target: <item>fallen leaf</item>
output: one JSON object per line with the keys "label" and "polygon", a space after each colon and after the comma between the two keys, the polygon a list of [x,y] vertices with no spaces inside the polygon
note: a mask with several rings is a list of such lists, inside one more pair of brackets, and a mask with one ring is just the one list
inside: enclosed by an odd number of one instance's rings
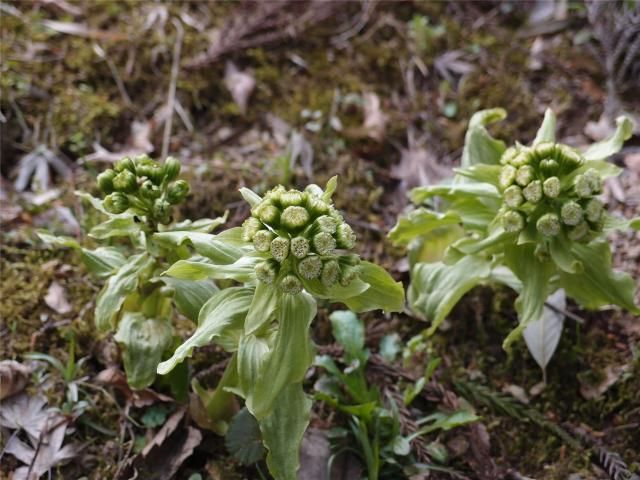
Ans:
{"label": "fallen leaf", "polygon": [[439,181],[452,175],[451,168],[439,163],[436,156],[426,149],[424,145],[425,140],[416,138],[414,131],[410,128],[407,133],[407,148],[400,148],[401,158],[399,163],[391,167],[391,176],[401,181],[400,189],[405,190],[418,186],[429,185],[438,183]]}
{"label": "fallen leaf", "polygon": [[23,393],[11,397],[2,403],[2,409],[0,409],[0,426],[14,430],[22,430],[26,432],[32,442],[37,441],[44,429],[49,414],[44,408],[47,402],[42,396],[29,396]]}
{"label": "fallen leaf", "polygon": [[629,365],[609,365],[604,370],[604,378],[599,384],[590,384],[582,383],[580,389],[581,396],[587,400],[592,400],[600,397],[612,386],[619,380],[623,373],[629,370]]}
{"label": "fallen leaf", "polygon": [[192,427],[184,426],[182,421],[185,415],[185,409],[183,408],[173,413],[167,421],[140,453],[129,459],[115,480],[130,480],[143,478],[147,480],[160,480],[172,478],[186,459],[192,454],[194,449],[199,445],[202,439],[202,433],[197,429]]}
{"label": "fallen leaf", "polygon": [[227,61],[225,69],[225,84],[231,94],[233,99],[243,114],[246,113],[249,99],[255,87],[255,79],[249,74],[239,70],[233,62]]}
{"label": "fallen leaf", "polygon": [[367,132],[368,136],[378,141],[382,141],[384,139],[388,117],[381,109],[381,102],[379,96],[372,92],[363,93],[363,100],[364,122],[363,127]]}
{"label": "fallen leaf", "polygon": [[327,468],[330,463],[331,454],[327,431],[315,428],[309,428],[305,433],[302,440],[300,455],[300,468],[298,472],[298,479],[303,480],[323,480],[327,478]]}
{"label": "fallen leaf", "polygon": [[60,314],[66,314],[72,311],[72,307],[66,297],[66,291],[60,284],[53,280],[44,298],[45,303],[54,311]]}
{"label": "fallen leaf", "polygon": [[30,187],[34,191],[46,191],[50,189],[51,185],[51,168],[65,179],[71,175],[71,170],[65,161],[44,145],[39,145],[31,152],[21,157],[16,167],[17,177],[14,183],[15,190],[19,191],[23,191]]}
{"label": "fallen leaf", "polygon": [[141,390],[132,390],[128,384],[124,373],[116,367],[110,367],[98,373],[94,379],[95,382],[102,385],[112,386],[118,390],[125,396],[127,404],[127,409],[131,406],[138,408],[149,406],[157,402],[170,402],[174,400],[170,397],[154,391],[150,388],[146,388]]}
{"label": "fallen leaf", "polygon": [[90,162],[94,161],[109,162],[115,162],[125,156],[134,157],[138,155],[152,152],[154,148],[153,144],[149,138],[153,132],[157,122],[153,121],[133,121],[131,125],[129,138],[120,151],[116,152],[112,152],[103,147],[97,142],[93,144],[94,152],[81,158],[81,162]]}
{"label": "fallen leaf", "polygon": [[55,20],[43,20],[41,24],[57,32],[81,37],[94,39],[115,41],[126,40],[129,38],[127,34],[120,32],[115,32],[96,29],[92,28],[87,25],[79,23],[54,21]]}
{"label": "fallen leaf", "polygon": [[27,385],[31,371],[31,368],[18,362],[11,360],[0,361],[0,401],[22,391]]}
{"label": "fallen leaf", "polygon": [[18,439],[17,435],[12,436],[6,446],[5,452],[13,455],[19,460],[27,465],[18,468],[13,473],[12,480],[36,480],[56,466],[74,458],[78,452],[78,448],[71,444],[63,446],[68,420],[60,414],[50,413],[45,420],[41,434],[37,439],[30,438],[32,448]]}
{"label": "fallen leaf", "polygon": [[505,385],[502,389],[503,393],[508,393],[521,403],[525,404],[529,404],[529,399],[525,390],[521,387],[513,384],[508,384],[510,385]]}

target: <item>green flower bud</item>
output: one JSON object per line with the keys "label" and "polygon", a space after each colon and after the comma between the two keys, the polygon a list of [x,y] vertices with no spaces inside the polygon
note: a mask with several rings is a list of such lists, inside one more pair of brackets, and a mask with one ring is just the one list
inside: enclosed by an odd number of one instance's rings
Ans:
{"label": "green flower bud", "polygon": [[116,176],[116,172],[112,169],[108,169],[101,173],[97,177],[97,184],[99,188],[103,193],[108,194],[114,192],[113,180]]}
{"label": "green flower bud", "polygon": [[577,202],[573,201],[568,201],[562,206],[561,211],[561,217],[562,221],[565,225],[574,226],[579,225],[582,221],[584,212],[581,206]]}
{"label": "green flower bud", "polygon": [[171,156],[165,160],[164,167],[164,175],[168,182],[176,179],[180,173],[181,167],[180,161],[176,158]]}
{"label": "green flower bud", "polygon": [[558,145],[559,155],[563,161],[563,168],[567,171],[571,171],[578,167],[582,165],[583,161],[582,157],[577,151],[566,145]]}
{"label": "green flower bud", "polygon": [[254,237],[257,232],[264,228],[263,224],[256,218],[252,217],[248,217],[243,223],[242,228],[242,240],[246,242],[252,241]]}
{"label": "green flower bud", "polygon": [[538,180],[534,180],[526,186],[523,190],[523,195],[528,202],[535,203],[539,202],[542,198],[542,183]]}
{"label": "green flower bud", "polygon": [[277,276],[279,267],[274,261],[270,260],[266,260],[257,264],[254,269],[257,279],[263,283],[268,285],[273,284]]}
{"label": "green flower bud", "polygon": [[519,153],[511,160],[510,164],[516,167],[520,167],[528,165],[532,162],[532,151],[528,149],[521,149]]}
{"label": "green flower bud", "polygon": [[267,202],[262,202],[257,208],[257,217],[264,223],[268,225],[276,226],[280,218],[280,210],[272,204]]}
{"label": "green flower bud", "polygon": [[316,255],[308,256],[299,262],[298,267],[298,272],[302,278],[309,280],[314,279],[319,277],[322,269],[322,261],[320,257]]}
{"label": "green flower bud", "polygon": [[280,201],[281,205],[285,208],[291,206],[298,206],[302,205],[304,201],[304,197],[302,193],[298,191],[294,190],[289,190],[291,191],[284,192],[280,194]]}
{"label": "green flower bud", "polygon": [[299,236],[292,238],[290,245],[291,252],[295,257],[300,259],[305,257],[308,255],[310,248],[309,242],[306,238]]}
{"label": "green flower bud", "polygon": [[516,185],[509,186],[504,192],[504,200],[507,206],[511,208],[517,208],[524,203],[524,198],[522,194],[522,189]]}
{"label": "green flower bud", "polygon": [[338,260],[341,266],[355,266],[360,265],[361,261],[360,256],[356,254],[348,254],[346,255],[341,255]]}
{"label": "green flower bud", "polygon": [[114,166],[114,170],[117,172],[121,172],[126,170],[130,172],[135,174],[136,173],[136,169],[134,164],[130,157],[124,157],[116,162]]}
{"label": "green flower bud", "polygon": [[576,177],[574,181],[574,190],[577,196],[581,198],[589,198],[592,194],[590,183],[588,178],[581,174]]}
{"label": "green flower bud", "polygon": [[568,232],[568,238],[572,241],[580,241],[584,239],[587,235],[589,231],[589,225],[584,221],[582,221]]}
{"label": "green flower bud", "polygon": [[588,221],[592,223],[596,223],[600,221],[603,213],[604,207],[603,203],[599,200],[595,198],[591,198],[585,206],[585,215]]}
{"label": "green flower bud", "polygon": [[603,181],[598,171],[592,168],[590,168],[584,173],[584,177],[588,183],[590,189],[593,194],[598,194],[602,192],[603,185]]}
{"label": "green flower bud", "polygon": [[317,197],[313,195],[308,195],[306,203],[306,207],[310,214],[314,217],[328,214],[330,210],[326,202]]}
{"label": "green flower bud", "polygon": [[509,210],[502,215],[502,225],[505,231],[509,233],[515,233],[521,231],[524,227],[525,224],[523,216],[518,212],[514,210]]}
{"label": "green flower bud", "polygon": [[136,170],[139,166],[146,165],[157,165],[157,163],[149,157],[149,155],[142,153],[144,154],[137,155],[133,160],[134,163],[136,167]]}
{"label": "green flower bud", "polygon": [[541,160],[539,166],[541,171],[546,175],[552,175],[556,174],[559,168],[559,165],[556,160],[548,158]]}
{"label": "green flower bud", "polygon": [[280,204],[281,194],[286,193],[286,189],[281,185],[278,185],[266,193],[264,198],[269,200],[268,204],[269,203],[278,204]]}
{"label": "green flower bud", "polygon": [[351,227],[351,226],[346,223],[340,223],[337,227],[336,235],[337,243],[338,247],[346,249],[350,249],[354,247],[356,240],[356,236]]}
{"label": "green flower bud", "polygon": [[308,223],[310,219],[309,212],[303,207],[299,206],[287,206],[281,215],[280,220],[283,227],[294,230],[299,230],[305,227]]}
{"label": "green flower bud", "polygon": [[135,174],[128,170],[124,170],[119,173],[113,178],[113,186],[115,190],[120,192],[131,193],[135,191],[138,187],[136,178]]}
{"label": "green flower bud", "polygon": [[154,184],[149,180],[145,180],[140,187],[140,193],[143,198],[148,199],[154,200],[160,197],[161,193],[162,193],[159,187]]}
{"label": "green flower bud", "polygon": [[544,195],[550,198],[556,198],[559,196],[561,187],[560,185],[560,181],[557,177],[553,176],[545,180],[543,184],[543,189]]}
{"label": "green flower bud", "polygon": [[264,253],[270,251],[271,243],[275,236],[275,234],[268,230],[258,230],[253,236],[253,241],[254,247],[256,251]]}
{"label": "green flower bud", "polygon": [[113,192],[105,197],[103,201],[103,205],[105,209],[109,212],[113,214],[120,214],[126,211],[130,207],[129,201],[127,195],[121,192]]}
{"label": "green flower bud", "polygon": [[305,188],[305,192],[306,192],[311,195],[318,197],[322,197],[322,196],[324,192],[321,187],[320,187],[316,184],[310,184]]}
{"label": "green flower bud", "polygon": [[532,166],[528,165],[525,165],[518,168],[515,179],[518,184],[523,187],[527,186],[534,178],[535,172]]}
{"label": "green flower bud", "polygon": [[171,214],[171,207],[169,203],[165,200],[159,198],[154,201],[153,209],[152,213],[155,218],[158,222],[162,224],[166,224],[170,223],[171,219],[170,212]]}
{"label": "green flower bud", "polygon": [[345,287],[352,283],[356,279],[360,277],[361,272],[361,268],[358,266],[347,266],[342,268],[340,277],[339,282],[340,280],[340,285]]}
{"label": "green flower bud", "polygon": [[518,153],[518,149],[514,147],[510,147],[505,150],[500,159],[500,164],[505,165],[509,164]]}
{"label": "green flower bud", "polygon": [[552,159],[556,154],[556,145],[552,142],[542,142],[535,146],[534,150],[537,157],[541,159]]}
{"label": "green flower bud", "polygon": [[338,221],[334,218],[328,215],[322,215],[315,220],[314,225],[314,229],[318,232],[324,232],[328,233],[333,234],[335,233],[338,225]]}
{"label": "green flower bud", "polygon": [[289,239],[282,237],[277,237],[272,240],[270,248],[271,254],[274,259],[281,263],[287,258],[289,251]]}
{"label": "green flower bud", "polygon": [[169,186],[167,194],[167,199],[171,205],[175,205],[179,203],[184,200],[190,191],[190,187],[188,183],[184,180],[178,180]]}
{"label": "green flower bud", "polygon": [[280,283],[280,289],[285,293],[294,295],[300,293],[302,290],[302,284],[300,280],[295,275],[289,274],[282,279]]}
{"label": "green flower bud", "polygon": [[312,244],[315,252],[321,255],[326,255],[332,252],[336,247],[336,242],[332,235],[328,233],[324,232],[320,232],[313,236],[312,240]]}
{"label": "green flower bud", "polygon": [[560,221],[557,215],[553,213],[548,213],[541,216],[536,223],[536,227],[538,231],[543,235],[549,237],[555,236],[559,234],[561,226]]}
{"label": "green flower bud", "polygon": [[500,169],[500,173],[499,180],[499,184],[502,189],[505,189],[512,185],[515,180],[517,169],[511,165],[506,165]]}
{"label": "green flower bud", "polygon": [[148,178],[153,181],[156,185],[161,185],[164,179],[164,168],[157,165],[153,165],[155,166],[150,167],[150,169],[148,172]]}
{"label": "green flower bud", "polygon": [[321,275],[321,280],[322,284],[326,287],[330,287],[334,285],[338,280],[340,275],[340,266],[336,260],[329,260],[324,262]]}

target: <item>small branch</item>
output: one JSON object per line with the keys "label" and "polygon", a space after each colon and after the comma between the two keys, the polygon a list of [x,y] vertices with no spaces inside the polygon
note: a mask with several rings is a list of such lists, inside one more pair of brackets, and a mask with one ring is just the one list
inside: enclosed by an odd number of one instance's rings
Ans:
{"label": "small branch", "polygon": [[545,302],[544,306],[550,309],[556,313],[564,315],[569,318],[582,325],[586,324],[585,323],[585,320],[581,317],[573,313],[563,309],[561,309],[553,305],[548,302]]}
{"label": "small branch", "polygon": [[173,62],[172,64],[170,85],[168,95],[167,106],[168,116],[165,122],[161,157],[165,159],[168,154],[172,123],[175,107],[175,97],[180,64],[181,49],[184,35],[184,30],[180,21],[174,18],[172,22],[176,28],[177,34],[176,42],[174,46]]}

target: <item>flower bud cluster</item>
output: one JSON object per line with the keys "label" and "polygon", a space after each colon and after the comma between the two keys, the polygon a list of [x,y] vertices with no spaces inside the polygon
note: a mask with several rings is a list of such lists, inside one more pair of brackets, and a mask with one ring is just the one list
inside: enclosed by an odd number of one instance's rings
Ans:
{"label": "flower bud cluster", "polygon": [[125,157],[117,162],[113,169],[108,169],[98,175],[97,180],[98,187],[106,195],[103,201],[104,208],[111,213],[120,214],[131,208],[139,214],[144,215],[152,222],[167,224],[171,222],[171,207],[180,203],[186,198],[190,189],[189,184],[183,180],[176,180],[180,172],[181,164],[175,157],[168,157],[162,166],[147,155],[141,155],[134,158]]}
{"label": "flower bud cluster", "polygon": [[603,180],[596,169],[587,169],[582,174],[575,171],[584,166],[584,158],[575,150],[567,145],[544,142],[532,147],[518,146],[507,149],[502,156],[500,162],[502,166],[498,180],[504,203],[501,219],[503,227],[507,232],[519,232],[532,222],[538,233],[545,237],[554,237],[564,231],[570,239],[577,241],[586,240],[590,231],[601,231],[603,221],[603,203],[595,197],[602,192]]}
{"label": "flower bud cluster", "polygon": [[253,207],[250,217],[243,223],[242,239],[253,244],[256,251],[267,254],[269,258],[259,263],[254,269],[258,280],[266,284],[277,284],[283,292],[293,294],[299,293],[303,287],[302,281],[318,279],[326,288],[338,284],[346,286],[360,276],[359,255],[344,252],[353,248],[357,239],[352,229],[334,207],[322,198],[323,192],[317,185],[309,185],[303,192],[278,186],[267,193],[259,204]]}

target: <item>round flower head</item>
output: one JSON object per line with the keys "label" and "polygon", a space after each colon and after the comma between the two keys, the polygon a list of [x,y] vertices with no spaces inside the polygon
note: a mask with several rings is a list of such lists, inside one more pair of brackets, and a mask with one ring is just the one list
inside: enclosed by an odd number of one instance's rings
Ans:
{"label": "round flower head", "polygon": [[349,249],[354,248],[356,240],[356,236],[351,227],[346,223],[340,223],[337,228],[336,236],[337,240],[337,244],[340,248]]}
{"label": "round flower head", "polygon": [[287,191],[280,194],[280,202],[283,207],[295,206],[299,206],[303,204],[304,198],[303,193],[296,191]]}
{"label": "round flower head", "polygon": [[166,224],[170,223],[171,219],[171,208],[170,203],[166,201],[159,198],[154,201],[152,213],[153,215],[159,223]]}
{"label": "round flower head", "polygon": [[101,173],[97,177],[97,182],[98,186],[103,193],[108,194],[114,192],[113,180],[116,176],[116,172],[112,169],[108,169]]}
{"label": "round flower head", "polygon": [[292,238],[290,244],[290,248],[291,252],[295,257],[300,259],[306,257],[309,252],[310,248],[309,242],[306,238],[299,236]]}
{"label": "round flower head", "polygon": [[553,159],[549,158],[544,158],[546,159],[541,160],[539,164],[540,170],[546,175],[553,175],[559,170],[559,165],[557,161]]}
{"label": "round flower head", "polygon": [[281,263],[287,258],[289,251],[289,239],[282,237],[277,237],[272,240],[270,249],[272,257],[276,260]]}
{"label": "round flower head", "polygon": [[334,218],[328,215],[323,215],[315,219],[314,226],[318,232],[326,232],[332,234],[336,233],[337,224],[338,226],[338,221]]}
{"label": "round flower head", "polygon": [[603,186],[603,182],[601,177],[597,170],[593,169],[594,168],[590,168],[584,173],[584,177],[589,186],[590,189],[593,194],[597,194],[601,193]]}
{"label": "round flower head", "polygon": [[582,221],[568,232],[568,238],[573,241],[580,241],[585,239],[589,231],[589,227],[586,221]]}
{"label": "round flower head", "polygon": [[324,215],[328,214],[330,210],[328,204],[320,198],[313,195],[308,195],[307,199],[306,204],[307,209],[311,215],[316,216]]}
{"label": "round flower head", "polygon": [[261,221],[265,224],[274,226],[278,223],[280,216],[280,212],[278,208],[273,205],[269,203],[263,203],[258,206],[258,208],[256,212],[259,219]]}
{"label": "round flower head", "polygon": [[530,203],[535,203],[539,202],[542,198],[542,183],[538,180],[534,180],[526,186],[523,190],[523,195],[527,201],[532,202]]}
{"label": "round flower head", "polygon": [[557,148],[558,149],[560,158],[563,160],[563,167],[565,171],[571,171],[578,167],[582,165],[583,161],[582,157],[577,151],[566,145],[558,145]]}
{"label": "round flower head", "polygon": [[561,187],[558,177],[553,176],[546,179],[543,183],[543,192],[546,197],[551,198],[556,198],[559,196]]}
{"label": "round flower head", "polygon": [[522,189],[516,185],[509,186],[504,192],[504,200],[507,206],[511,208],[517,208],[524,203],[524,198],[522,194]]}
{"label": "round flower head", "polygon": [[114,168],[116,172],[121,172],[127,170],[135,174],[136,172],[136,167],[132,159],[128,157],[125,157],[115,162]]}
{"label": "round flower head", "polygon": [[246,242],[252,241],[256,233],[262,229],[263,227],[262,223],[256,218],[252,217],[248,217],[243,223],[242,228],[242,240]]}
{"label": "round flower head", "polygon": [[509,233],[515,233],[521,231],[524,227],[524,219],[522,215],[516,211],[511,210],[504,213],[502,217],[502,225],[505,231]]}
{"label": "round flower head", "polygon": [[575,226],[582,222],[584,212],[581,206],[577,202],[573,201],[568,201],[562,206],[561,211],[561,217],[563,224],[571,226]]}
{"label": "round flower head", "polygon": [[103,201],[103,205],[106,210],[111,213],[116,214],[120,214],[125,212],[130,206],[128,198],[125,193],[119,192],[113,192],[105,197]]}
{"label": "round flower head", "polygon": [[298,230],[304,228],[310,220],[310,216],[308,212],[304,207],[298,206],[287,206],[281,215],[280,220],[282,227],[294,230]]}
{"label": "round flower head", "polygon": [[305,279],[310,280],[319,277],[322,269],[322,261],[320,257],[316,255],[308,256],[299,262],[298,267],[298,274]]}
{"label": "round flower head", "polygon": [[169,186],[167,194],[167,200],[173,205],[177,204],[184,200],[188,194],[190,190],[189,184],[183,180],[178,180]]}
{"label": "round flower head", "polygon": [[503,165],[509,164],[518,153],[518,149],[514,147],[508,147],[504,152],[501,157],[500,162]]}
{"label": "round flower head", "polygon": [[574,190],[577,196],[581,198],[589,198],[592,194],[591,186],[588,178],[581,174],[576,177],[574,183]]}
{"label": "round flower head", "polygon": [[330,233],[324,232],[320,232],[313,236],[312,242],[313,248],[315,252],[321,255],[326,255],[331,253],[336,247],[336,241]]}
{"label": "round flower head", "polygon": [[553,213],[548,213],[541,216],[536,223],[536,227],[538,231],[543,235],[549,237],[555,236],[559,234],[561,226],[560,221],[557,215]]}
{"label": "round flower head", "polygon": [[528,185],[534,179],[535,173],[534,168],[530,165],[525,165],[518,168],[517,170],[515,179],[518,184],[523,187]]}
{"label": "round flower head", "polygon": [[527,165],[531,162],[531,157],[530,152],[526,149],[521,149],[519,153],[510,161],[510,164],[516,167],[519,167]]}
{"label": "round flower head", "polygon": [[267,230],[259,230],[254,234],[253,239],[254,247],[256,251],[264,253],[270,251],[271,243],[275,236],[271,231]]}
{"label": "round flower head", "polygon": [[535,153],[537,157],[541,159],[552,158],[556,156],[556,150],[554,142],[542,142],[535,146]]}
{"label": "round flower head", "polygon": [[321,275],[321,280],[322,284],[326,287],[330,287],[334,285],[338,280],[340,275],[340,266],[336,260],[326,260],[323,264]]}
{"label": "round flower head", "polygon": [[305,192],[311,195],[318,197],[322,197],[323,193],[324,193],[322,189],[322,188],[315,184],[310,184],[305,188]]}
{"label": "round flower head", "polygon": [[502,189],[505,189],[512,185],[515,180],[516,174],[517,169],[511,165],[506,165],[500,169],[499,184]]}
{"label": "round flower head", "polygon": [[135,174],[128,170],[124,170],[119,173],[113,178],[113,188],[117,191],[127,193],[133,193],[137,188],[137,180]]}
{"label": "round flower head", "polygon": [[274,282],[278,272],[278,268],[274,261],[267,260],[257,264],[255,267],[255,271],[257,279],[263,283],[269,285]]}
{"label": "round flower head", "polygon": [[175,180],[178,176],[180,172],[181,166],[179,160],[174,157],[169,157],[165,160],[164,167],[164,173],[168,181]]}
{"label": "round flower head", "polygon": [[301,292],[302,288],[302,284],[298,277],[292,274],[288,274],[281,280],[280,285],[281,290],[285,293],[290,294],[297,294]]}
{"label": "round flower head", "polygon": [[340,285],[345,287],[351,284],[355,279],[359,278],[362,269],[358,266],[346,266],[342,268],[340,278]]}
{"label": "round flower head", "polygon": [[588,221],[592,223],[596,223],[599,222],[602,216],[604,208],[603,203],[599,200],[595,198],[591,198],[585,206],[585,215]]}

